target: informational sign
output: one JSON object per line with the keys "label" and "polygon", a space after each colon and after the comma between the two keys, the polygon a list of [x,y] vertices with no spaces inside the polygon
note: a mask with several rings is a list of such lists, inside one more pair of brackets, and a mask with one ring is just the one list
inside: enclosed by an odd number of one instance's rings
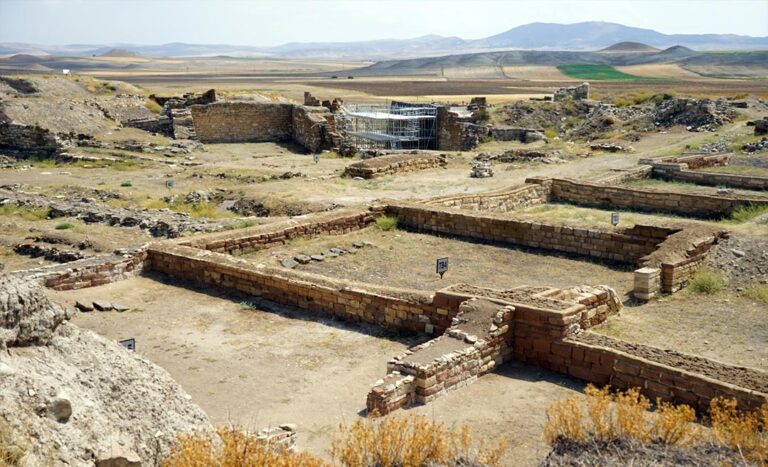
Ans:
{"label": "informational sign", "polygon": [[121,340],[120,339],[119,344],[123,346],[127,349],[131,351],[135,351],[135,338],[130,338],[128,339]]}
{"label": "informational sign", "polygon": [[320,155],[318,153],[314,153],[316,154],[313,154],[313,160],[315,164],[319,163],[320,159]]}
{"label": "informational sign", "polygon": [[166,188],[171,189],[174,187],[174,180],[172,179],[167,179],[165,182]]}
{"label": "informational sign", "polygon": [[436,273],[440,274],[441,279],[442,279],[445,272],[447,272],[449,264],[449,260],[447,256],[443,258],[438,258],[436,262]]}
{"label": "informational sign", "polygon": [[63,69],[62,72],[65,75],[69,75],[70,73],[70,69]]}
{"label": "informational sign", "polygon": [[620,222],[619,217],[619,213],[617,212],[613,212],[611,215],[611,223],[613,226],[617,226],[619,223]]}

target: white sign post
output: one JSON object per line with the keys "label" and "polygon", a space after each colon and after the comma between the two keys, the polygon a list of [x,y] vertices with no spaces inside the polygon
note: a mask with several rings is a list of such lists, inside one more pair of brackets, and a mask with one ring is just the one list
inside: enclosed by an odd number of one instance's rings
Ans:
{"label": "white sign post", "polygon": [[618,225],[619,223],[619,213],[617,212],[613,212],[611,215],[611,223],[614,227]]}
{"label": "white sign post", "polygon": [[445,258],[441,258],[437,259],[436,264],[436,273],[440,274],[441,279],[442,279],[444,274],[448,269],[449,261],[448,257],[443,257]]}

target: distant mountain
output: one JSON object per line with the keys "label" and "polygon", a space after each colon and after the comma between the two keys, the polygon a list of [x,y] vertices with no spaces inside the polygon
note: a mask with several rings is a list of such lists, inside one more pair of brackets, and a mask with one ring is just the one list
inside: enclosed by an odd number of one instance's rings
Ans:
{"label": "distant mountain", "polygon": [[0,52],[7,55],[18,54],[68,56],[80,56],[101,55],[115,48],[127,49],[147,57],[160,57],[227,56],[248,57],[344,59],[351,60],[379,60],[434,56],[515,49],[524,50],[593,51],[608,48],[617,43],[633,42],[660,49],[680,45],[696,50],[751,50],[768,49],[768,37],[755,37],[731,34],[677,34],[669,35],[648,29],[630,27],[615,23],[601,22],[584,22],[575,24],[533,23],[516,27],[502,33],[476,40],[467,40],[456,37],[428,35],[410,39],[387,39],[368,41],[290,43],[272,47],[245,46],[221,44],[198,44],[172,43],[157,45],[113,44],[106,45],[76,44],[58,46],[18,43],[0,43]]}

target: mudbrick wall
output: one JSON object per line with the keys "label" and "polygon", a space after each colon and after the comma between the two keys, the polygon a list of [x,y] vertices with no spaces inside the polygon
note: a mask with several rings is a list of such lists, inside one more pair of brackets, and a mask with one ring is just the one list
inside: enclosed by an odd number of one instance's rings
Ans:
{"label": "mudbrick wall", "polygon": [[197,137],[204,143],[230,143],[291,140],[293,135],[293,104],[276,103],[224,102],[216,102],[206,105],[195,105],[190,107]]}
{"label": "mudbrick wall", "polygon": [[446,167],[447,163],[445,155],[421,154],[392,154],[365,160],[351,164],[345,168],[345,175],[352,177],[360,177],[368,179],[384,175],[405,172],[424,170],[440,167]]}

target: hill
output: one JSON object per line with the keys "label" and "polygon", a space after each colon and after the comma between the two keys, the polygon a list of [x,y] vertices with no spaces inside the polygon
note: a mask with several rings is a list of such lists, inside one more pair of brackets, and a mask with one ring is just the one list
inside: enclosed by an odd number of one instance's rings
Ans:
{"label": "hill", "polygon": [[629,41],[625,41],[623,42],[619,42],[599,51],[602,52],[612,52],[610,53],[618,52],[622,53],[627,52],[627,53],[631,52],[644,53],[658,52],[661,50],[642,43]]}
{"label": "hill", "polygon": [[157,45],[113,44],[109,45],[75,44],[60,46],[18,43],[0,43],[0,51],[6,54],[23,53],[46,53],[59,56],[81,56],[102,55],[114,49],[126,49],[146,57],[195,57],[225,55],[236,57],[265,57],[302,59],[309,58],[363,60],[384,60],[508,50],[590,51],[601,50],[614,53],[614,47],[620,45],[619,52],[647,52],[678,45],[698,50],[751,50],[768,49],[768,37],[755,37],[732,34],[664,34],[653,30],[631,27],[615,23],[593,21],[570,24],[534,23],[518,26],[501,33],[475,40],[468,40],[431,34],[409,39],[387,39],[363,41],[289,43],[272,47],[264,47],[245,45],[172,43]]}
{"label": "hill", "polygon": [[108,51],[99,55],[102,57],[129,58],[138,58],[142,55],[138,53],[131,50],[120,48],[113,48]]}

